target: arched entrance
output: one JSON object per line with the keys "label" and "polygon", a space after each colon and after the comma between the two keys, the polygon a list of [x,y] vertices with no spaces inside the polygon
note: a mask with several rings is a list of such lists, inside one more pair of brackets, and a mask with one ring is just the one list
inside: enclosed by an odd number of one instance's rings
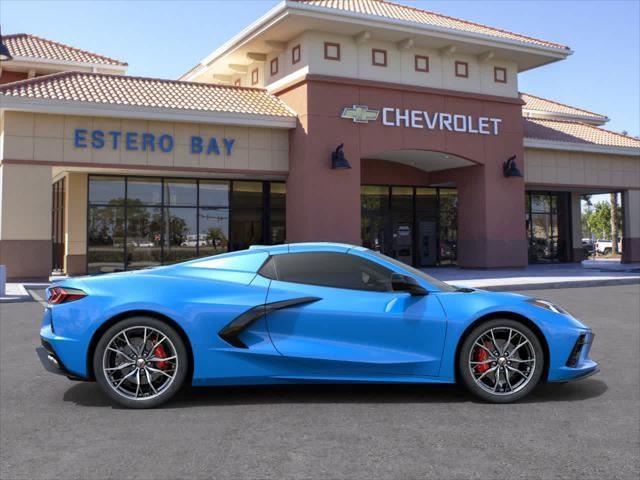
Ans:
{"label": "arched entrance", "polygon": [[455,181],[435,183],[429,179],[431,173],[476,165],[471,161],[456,155],[435,151],[411,149],[379,152],[361,160],[361,233],[363,246],[380,252],[417,267],[457,264],[458,222],[458,191]]}

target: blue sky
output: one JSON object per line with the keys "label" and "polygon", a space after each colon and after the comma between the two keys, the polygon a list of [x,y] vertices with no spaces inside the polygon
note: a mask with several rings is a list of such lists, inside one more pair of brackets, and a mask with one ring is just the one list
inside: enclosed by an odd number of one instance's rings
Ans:
{"label": "blue sky", "polygon": [[[418,1],[398,0],[405,4],[569,45],[575,52],[568,60],[549,65],[520,75],[520,90],[608,115],[612,119],[606,127],[616,131],[626,130],[633,135],[640,135],[640,1],[557,1]],[[130,74],[175,79],[232,36],[279,2],[273,0],[251,1],[103,1],[99,2],[2,0],[0,4],[0,21],[4,33],[28,32],[127,61]]]}

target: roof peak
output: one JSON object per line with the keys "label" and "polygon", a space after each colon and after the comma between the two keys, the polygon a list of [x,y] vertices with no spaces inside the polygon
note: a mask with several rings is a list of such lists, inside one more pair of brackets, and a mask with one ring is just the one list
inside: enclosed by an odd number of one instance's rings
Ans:
{"label": "roof peak", "polygon": [[[594,112],[581,108],[570,105],[553,100],[543,97],[538,96],[524,92],[519,92],[519,96],[522,98],[523,95],[539,100],[563,107],[581,112],[589,115],[596,118],[599,118],[606,121],[609,118],[605,115]],[[545,111],[534,108],[529,107],[530,110]],[[526,103],[523,108],[527,109]],[[549,112],[552,113],[557,113],[555,112]]]}
{"label": "roof peak", "polygon": [[[20,38],[29,38],[44,42],[88,56],[103,60],[106,63],[94,62],[87,60],[83,63],[96,63],[99,65],[107,65],[128,66],[128,63],[103,55],[92,52],[60,42],[29,33],[16,33],[12,34],[3,35],[3,39],[10,50],[11,51],[13,46],[9,40]],[[23,51],[10,52],[16,56],[25,56],[35,58],[44,58],[52,60],[67,61],[75,61],[62,58],[40,57],[33,55],[21,55]]]}
{"label": "roof peak", "polygon": [[[360,0],[360,2],[369,3],[376,3],[395,7],[421,13],[435,16],[455,22],[459,22],[471,26],[489,30],[531,41],[562,49],[570,50],[570,47],[556,42],[549,41],[534,37],[513,32],[508,30],[490,26],[482,23],[470,21],[428,10],[388,0]],[[316,4],[327,3],[327,0],[289,0],[296,3],[309,4]],[[324,6],[327,8],[339,9],[338,5],[340,1],[330,0],[332,6],[324,5],[315,5],[318,6]],[[374,13],[367,13],[371,15],[384,17],[385,16]],[[447,28],[455,30],[452,26]],[[332,4],[336,4],[335,8]]]}

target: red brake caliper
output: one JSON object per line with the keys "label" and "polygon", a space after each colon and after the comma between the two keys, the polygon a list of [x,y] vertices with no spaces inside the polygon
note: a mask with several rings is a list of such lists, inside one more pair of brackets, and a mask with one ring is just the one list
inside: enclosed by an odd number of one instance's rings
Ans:
{"label": "red brake caliper", "polygon": [[[476,352],[474,357],[474,361],[483,362],[488,359],[487,351],[479,347],[476,347]],[[476,365],[476,373],[483,373],[490,368],[488,361],[487,363],[479,364]]]}
{"label": "red brake caliper", "polygon": [[[165,358],[168,356],[162,345],[158,345],[153,351],[153,355],[158,358]],[[170,363],[166,361],[158,361],[160,362],[155,362],[157,367],[161,369],[169,368],[170,364]]]}

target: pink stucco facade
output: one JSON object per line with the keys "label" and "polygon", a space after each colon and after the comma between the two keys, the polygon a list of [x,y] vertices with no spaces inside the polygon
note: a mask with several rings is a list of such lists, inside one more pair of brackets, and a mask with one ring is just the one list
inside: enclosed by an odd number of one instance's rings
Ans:
{"label": "pink stucco facade", "polygon": [[[290,136],[290,170],[287,182],[287,242],[322,240],[360,244],[360,186],[369,183],[423,186],[442,184],[456,185],[458,192],[458,265],[469,268],[519,267],[527,265],[527,243],[523,217],[525,185],[521,177],[504,178],[501,163],[514,154],[518,160],[523,158],[523,137],[520,100],[515,99],[320,76],[309,76],[301,81],[276,93],[299,113],[299,124]],[[483,135],[450,131],[384,126],[381,121],[360,124],[340,117],[341,110],[354,104],[365,105],[371,109],[380,110],[389,106],[405,109],[498,118],[502,120],[498,135]],[[469,166],[429,172],[392,161],[367,159],[379,152],[419,150],[445,153],[470,160]],[[344,143],[344,152],[351,165],[351,170],[331,170],[329,158],[339,143]]]}

